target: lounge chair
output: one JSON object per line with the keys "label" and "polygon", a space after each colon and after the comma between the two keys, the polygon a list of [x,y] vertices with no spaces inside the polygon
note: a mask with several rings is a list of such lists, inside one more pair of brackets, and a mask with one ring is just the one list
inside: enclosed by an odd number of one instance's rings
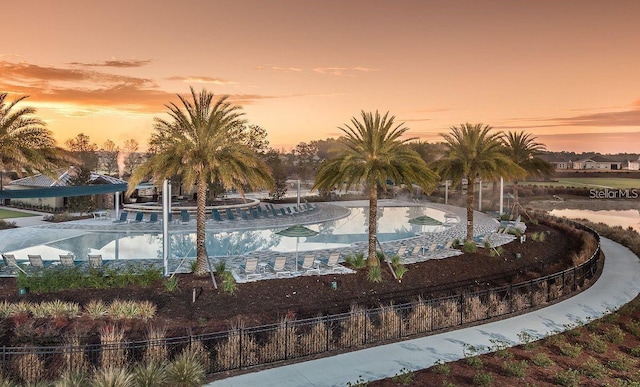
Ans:
{"label": "lounge chair", "polygon": [[120,215],[119,219],[113,221],[113,223],[119,224],[120,223],[128,223],[127,216],[128,218],[128,212],[121,212]]}
{"label": "lounge chair", "polygon": [[218,210],[214,208],[213,210],[212,208],[212,219],[216,221],[221,221],[223,220]]}
{"label": "lounge chair", "polygon": [[238,212],[243,220],[249,220],[249,217],[245,210],[241,209],[237,209]]}
{"label": "lounge chair", "polygon": [[391,252],[390,255],[396,255],[400,257],[402,257],[406,254],[407,250],[407,247],[405,246],[400,246],[396,253]]}
{"label": "lounge chair", "polygon": [[291,215],[292,213],[292,211],[290,207],[286,207],[286,213],[287,215]]}
{"label": "lounge chair", "polygon": [[26,272],[20,266],[17,262],[15,255],[11,254],[2,254],[5,265],[10,268],[15,268],[22,272],[22,273],[26,274]]}
{"label": "lounge chair", "polygon": [[182,224],[186,224],[189,223],[190,219],[189,213],[188,211],[183,209],[180,214],[181,216],[181,222]]}
{"label": "lounge chair", "polygon": [[41,255],[34,255],[28,254],[28,258],[30,263],[30,266],[36,268],[42,268],[44,267],[44,263],[42,258]]}
{"label": "lounge chair", "polygon": [[61,254],[60,256],[59,254],[60,262],[61,266],[66,267],[74,267],[75,265],[75,263],[73,255],[69,254]]}
{"label": "lounge chair", "polygon": [[334,268],[334,267],[338,266],[338,261],[340,257],[340,253],[331,253],[327,259],[325,260],[320,260],[321,264],[330,268]]}
{"label": "lounge chair", "polygon": [[246,258],[245,265],[240,267],[245,275],[247,280],[251,280],[252,278],[256,279],[260,277],[261,277],[261,273],[258,272],[258,258]]}
{"label": "lounge chair", "polygon": [[252,210],[251,208],[251,214],[254,220],[260,219],[260,213],[257,209],[253,208]]}
{"label": "lounge chair", "polygon": [[411,250],[410,255],[413,256],[418,256],[422,255],[423,247],[424,246],[418,245],[417,245]]}
{"label": "lounge chair", "polygon": [[102,255],[100,254],[89,254],[88,257],[89,263],[89,267],[97,269],[102,268],[102,263],[103,265],[102,259]]}
{"label": "lounge chair", "polygon": [[236,218],[233,212],[230,208],[226,208],[226,214],[227,220],[236,220]]}
{"label": "lounge chair", "polygon": [[285,269],[286,261],[286,257],[282,256],[280,256],[275,258],[272,268],[275,273],[276,277],[277,277],[282,274],[283,275],[289,275],[290,273],[291,272]]}
{"label": "lounge chair", "polygon": [[158,221],[158,213],[156,212],[152,212],[150,215],[150,217],[148,221],[147,219],[147,223],[157,223]]}
{"label": "lounge chair", "polygon": [[426,251],[431,253],[436,251],[438,247],[439,246],[435,243],[431,244]]}
{"label": "lounge chair", "polygon": [[301,268],[303,269],[307,272],[317,272],[319,275],[319,267],[316,266],[316,262],[315,255],[311,254],[312,255],[305,255]]}
{"label": "lounge chair", "polygon": [[280,212],[282,216],[286,216],[287,215],[287,211],[286,213],[285,208],[280,208]]}
{"label": "lounge chair", "polygon": [[137,212],[136,215],[135,219],[130,222],[131,223],[141,223],[143,221],[144,213],[141,212]]}

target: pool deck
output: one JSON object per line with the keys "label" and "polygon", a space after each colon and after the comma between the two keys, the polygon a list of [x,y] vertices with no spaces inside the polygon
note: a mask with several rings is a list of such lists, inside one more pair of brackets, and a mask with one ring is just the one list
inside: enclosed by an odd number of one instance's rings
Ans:
{"label": "pool deck", "polygon": [[[162,232],[162,222],[114,223],[114,218],[98,219],[86,219],[61,223],[51,223],[43,220],[43,214],[32,217],[13,218],[8,220],[16,223],[20,228],[2,231],[8,238],[0,238],[0,252],[13,251],[35,245],[50,242],[44,238],[62,239],[90,232],[122,232],[126,233],[149,232]],[[344,201],[346,202],[316,203],[317,209],[299,214],[246,220],[207,221],[207,230],[225,232],[274,228],[283,228],[296,224],[311,224],[344,218],[349,215],[349,207],[368,207],[368,201]],[[437,209],[455,217],[457,222],[442,231],[418,234],[414,237],[381,243],[387,254],[393,254],[403,247],[409,252],[416,246],[442,245],[455,239],[463,240],[466,234],[466,212],[464,208],[434,203],[394,200],[379,200],[379,207],[429,207]],[[287,268],[290,276],[305,275],[321,275],[351,273],[350,269],[340,265],[333,267],[320,267],[316,270],[300,272],[294,251],[285,253],[264,250],[238,255],[230,255],[222,257],[211,257],[212,267],[222,259],[232,269],[237,282],[247,282],[249,277],[244,275],[241,268],[248,257],[256,257],[261,262],[273,262],[276,256],[287,256]],[[344,262],[344,257],[359,252],[366,252],[368,242],[356,242],[347,247],[336,249],[316,250],[299,254],[313,254],[318,258],[326,259],[332,252],[339,251],[341,255],[340,262]],[[485,235],[496,231],[499,226],[498,221],[483,213],[474,212],[474,235]],[[440,259],[459,254],[460,250],[441,248],[436,251],[418,255],[403,255],[403,263],[407,264],[428,259]],[[169,225],[169,233],[196,231],[194,218],[188,223],[174,222]],[[501,234],[492,236],[492,244],[499,245],[512,241],[514,236]],[[275,278],[275,273],[268,271],[259,276],[250,279],[261,280]],[[170,271],[177,270],[178,260],[173,259],[170,263]],[[188,264],[180,267],[179,272],[188,272]],[[42,257],[46,260],[57,260],[58,257]],[[161,265],[160,260],[149,260]]]}

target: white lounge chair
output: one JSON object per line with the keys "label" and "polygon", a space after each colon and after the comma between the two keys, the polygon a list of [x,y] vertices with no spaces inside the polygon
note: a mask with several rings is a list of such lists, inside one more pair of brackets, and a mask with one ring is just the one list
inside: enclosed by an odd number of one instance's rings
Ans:
{"label": "white lounge chair", "polygon": [[60,262],[61,266],[68,267],[74,267],[75,265],[75,263],[73,255],[69,254],[61,254],[60,256],[59,254]]}
{"label": "white lounge chair", "polygon": [[272,268],[276,275],[277,278],[279,274],[280,275],[289,275],[290,271],[286,270],[285,265],[286,267],[286,257],[282,256],[280,256],[275,258]]}
{"label": "white lounge chair", "polygon": [[335,268],[333,267],[338,266],[338,261],[340,257],[340,253],[331,253],[327,259],[325,260],[321,260],[320,262],[324,265],[330,268]]}
{"label": "white lounge chair", "polygon": [[301,266],[306,272],[315,272],[319,273],[319,269],[316,265],[315,255],[306,255]]}
{"label": "white lounge chair", "polygon": [[246,258],[245,264],[246,265],[242,266],[242,270],[245,275],[247,280],[256,279],[258,279],[263,274],[258,272],[258,258]]}
{"label": "white lounge chair", "polygon": [[424,247],[420,245],[416,245],[412,250],[410,254],[412,256],[418,256],[422,255],[423,248]]}
{"label": "white lounge chair", "polygon": [[90,254],[88,255],[89,265],[90,267],[96,269],[102,268],[102,255],[100,254]]}
{"label": "white lounge chair", "polygon": [[11,254],[2,254],[5,265],[10,268],[15,268],[22,272],[22,273],[27,274],[24,270],[17,262],[15,255]]}
{"label": "white lounge chair", "polygon": [[28,254],[28,258],[30,263],[30,266],[36,268],[42,268],[44,267],[44,263],[42,258],[41,255],[34,255]]}

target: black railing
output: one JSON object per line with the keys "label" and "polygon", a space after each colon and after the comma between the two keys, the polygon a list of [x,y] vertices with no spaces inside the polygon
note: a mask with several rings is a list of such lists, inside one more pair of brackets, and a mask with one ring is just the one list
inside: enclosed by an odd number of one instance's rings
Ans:
{"label": "black railing", "polygon": [[562,221],[592,234],[597,239],[597,248],[584,263],[563,271],[528,281],[487,290],[372,309],[355,308],[346,313],[301,320],[284,320],[280,323],[246,328],[242,327],[223,332],[153,340],[99,344],[34,347],[1,347],[2,375],[24,382],[55,379],[68,370],[129,365],[154,358],[167,361],[188,347],[198,351],[209,373],[234,370],[351,349],[440,331],[518,313],[540,307],[589,287],[596,275],[600,253],[600,237],[595,231],[581,224],[563,219]]}

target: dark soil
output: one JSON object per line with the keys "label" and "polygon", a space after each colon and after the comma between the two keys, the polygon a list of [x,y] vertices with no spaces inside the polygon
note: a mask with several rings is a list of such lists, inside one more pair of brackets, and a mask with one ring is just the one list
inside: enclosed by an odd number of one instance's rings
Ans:
{"label": "dark soil", "polygon": [[[191,333],[200,333],[226,330],[241,321],[248,327],[276,322],[283,317],[302,318],[345,312],[354,304],[369,307],[415,301],[420,296],[425,299],[514,283],[559,271],[572,265],[570,255],[581,248],[581,241],[548,225],[528,225],[526,243],[516,241],[504,246],[505,250],[501,257],[491,257],[484,248],[476,253],[408,265],[409,270],[401,281],[394,280],[388,266],[383,262],[383,281],[379,283],[368,282],[366,269],[359,270],[354,274],[330,276],[307,276],[285,279],[268,280],[239,284],[235,294],[226,293],[220,288],[214,290],[210,276],[196,277],[192,275],[179,275],[179,290],[170,293],[161,281],[151,287],[146,288],[66,290],[54,293],[18,295],[15,279],[0,279],[0,299],[15,302],[20,300],[32,302],[59,300],[78,302],[81,306],[96,298],[108,302],[115,299],[148,300],[156,304],[158,309],[154,324],[167,327],[167,336],[180,336]],[[58,327],[60,334],[76,329],[87,332],[95,330],[102,322],[75,319]],[[141,328],[139,334],[141,339],[148,323],[130,321],[128,329],[133,339],[137,336],[137,324]],[[532,241],[531,232],[546,232],[545,242]],[[338,282],[336,291],[330,286],[333,281]],[[197,301],[191,302],[195,291]],[[90,326],[77,327],[84,322]],[[516,253],[520,253],[522,258],[516,258]],[[12,345],[4,341],[1,345]]]}

